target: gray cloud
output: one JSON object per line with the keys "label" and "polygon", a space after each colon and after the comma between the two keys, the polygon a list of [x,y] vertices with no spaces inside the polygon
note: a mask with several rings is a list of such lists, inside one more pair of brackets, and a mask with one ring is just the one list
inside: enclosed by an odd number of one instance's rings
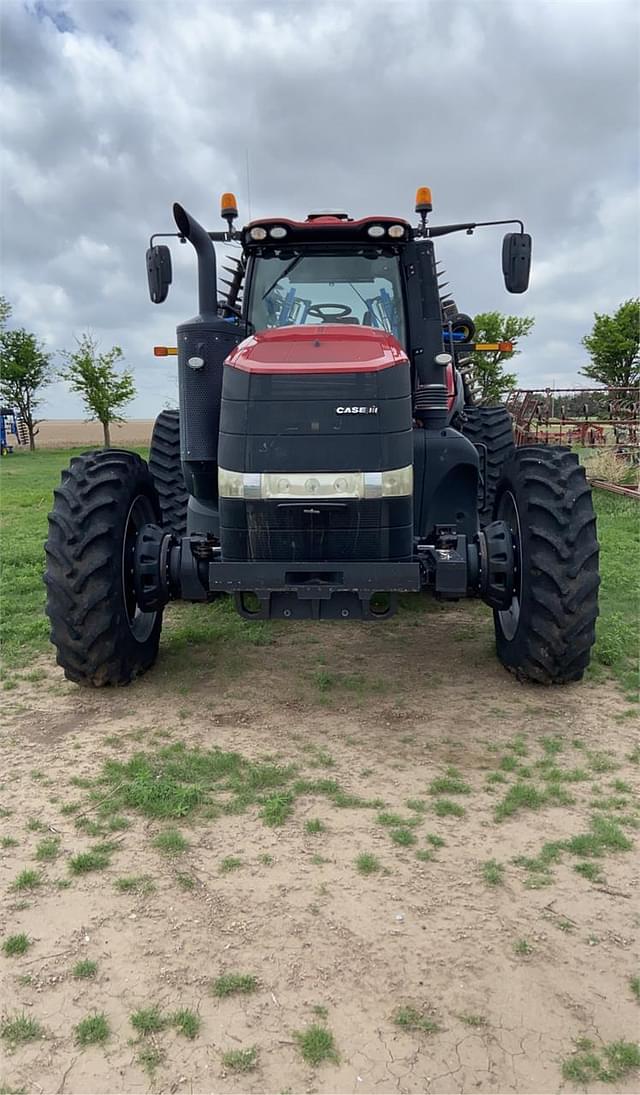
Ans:
{"label": "gray cloud", "polygon": [[[439,248],[460,306],[470,313],[491,308],[536,315],[536,327],[517,363],[523,383],[574,382],[583,359],[580,343],[595,310],[609,310],[638,291],[638,8],[625,0],[532,3],[521,0],[287,2],[201,3],[5,0],[2,6],[3,186],[2,292],[13,302],[15,321],[32,329],[54,350],[71,347],[75,335],[90,328],[105,345],[120,344],[136,372],[139,394],[131,413],[150,418],[175,391],[172,367],[151,357],[153,343],[172,340],[174,324],[194,311],[195,270],[189,248],[175,248],[175,281],[167,306],[154,309],[145,293],[144,252],[151,231],[172,230],[170,203],[179,199],[210,227],[219,227],[217,204],[220,191],[234,189],[248,218],[246,157],[249,153],[252,214],[304,215],[311,207],[343,206],[356,216],[372,212],[410,214],[415,186],[426,183],[434,189],[435,221],[523,216],[534,235],[535,270],[529,295],[521,298],[506,295],[500,278],[499,235],[491,230],[444,241]],[[57,384],[49,394],[47,413],[58,417],[81,413],[78,401]]]}

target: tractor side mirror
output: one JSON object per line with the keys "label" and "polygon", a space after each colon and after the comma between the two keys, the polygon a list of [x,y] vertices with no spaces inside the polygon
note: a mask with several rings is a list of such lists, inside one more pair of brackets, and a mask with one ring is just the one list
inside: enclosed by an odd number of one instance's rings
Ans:
{"label": "tractor side mirror", "polygon": [[505,286],[510,293],[523,293],[528,289],[531,263],[532,243],[531,235],[527,233],[508,233],[504,236],[502,251],[502,264]]}
{"label": "tractor side mirror", "polygon": [[157,245],[147,250],[146,255],[147,274],[150,298],[153,303],[163,303],[167,297],[169,288],[172,281],[172,270],[171,253],[169,247],[165,245]]}

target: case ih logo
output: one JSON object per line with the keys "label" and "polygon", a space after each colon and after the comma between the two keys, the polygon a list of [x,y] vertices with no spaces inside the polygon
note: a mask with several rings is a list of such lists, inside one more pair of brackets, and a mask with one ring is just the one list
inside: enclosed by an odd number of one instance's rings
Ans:
{"label": "case ih logo", "polygon": [[341,415],[344,414],[358,414],[363,415],[378,414],[378,408],[375,404],[371,406],[338,406],[336,409],[336,413]]}

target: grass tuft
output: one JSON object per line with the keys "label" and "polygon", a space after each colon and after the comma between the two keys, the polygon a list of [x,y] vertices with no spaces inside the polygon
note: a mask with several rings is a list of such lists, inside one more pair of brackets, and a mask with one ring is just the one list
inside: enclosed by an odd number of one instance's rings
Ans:
{"label": "grass tuft", "polygon": [[199,1033],[201,1028],[201,1019],[199,1015],[193,1011],[187,1008],[176,1011],[171,1017],[171,1022],[179,1034],[191,1040],[195,1039]]}
{"label": "grass tuft", "polygon": [[163,1016],[156,1004],[147,1008],[143,1008],[136,1011],[130,1015],[130,1022],[139,1035],[144,1036],[161,1031],[168,1025],[168,1021],[167,1017]]}
{"label": "grass tuft", "polygon": [[380,870],[381,866],[379,859],[372,853],[365,852],[358,855],[356,859],[356,867],[359,873],[365,875],[369,875],[377,872]]}
{"label": "grass tuft", "polygon": [[72,874],[82,874],[104,869],[110,865],[113,846],[108,844],[98,845],[88,851],[77,854],[70,859],[68,865]]}
{"label": "grass tuft", "polygon": [[433,808],[436,815],[440,817],[461,817],[465,815],[465,809],[459,804],[448,799],[437,799],[434,803]]}
{"label": "grass tuft", "polygon": [[171,857],[175,857],[184,853],[189,847],[189,843],[181,833],[175,829],[167,829],[156,836],[152,842],[154,847],[164,855]]}
{"label": "grass tuft", "polygon": [[224,1068],[234,1072],[240,1072],[244,1073],[254,1070],[257,1064],[257,1051],[255,1047],[250,1048],[237,1050],[237,1049],[227,1051],[222,1054],[222,1064]]}
{"label": "grass tuft", "polygon": [[74,966],[72,972],[73,977],[77,979],[91,979],[95,977],[97,972],[97,961],[86,959],[77,962]]}
{"label": "grass tuft", "polygon": [[576,1052],[562,1063],[562,1078],[579,1085],[586,1085],[593,1082],[617,1083],[629,1074],[640,1068],[640,1045],[622,1040],[604,1045],[597,1052],[588,1039],[580,1039],[576,1044]]}
{"label": "grass tuft", "polygon": [[221,873],[229,873],[236,870],[242,866],[242,861],[240,858],[232,856],[227,856],[221,861],[219,869]]}
{"label": "grass tuft", "polygon": [[305,832],[309,834],[317,834],[325,831],[326,827],[322,820],[317,818],[309,819],[305,822]]}
{"label": "grass tuft", "polygon": [[3,942],[2,947],[3,953],[8,957],[16,957],[24,955],[33,943],[25,933],[21,933],[7,937]]}
{"label": "grass tuft", "polygon": [[35,858],[39,861],[50,861],[54,860],[58,857],[60,850],[60,837],[51,837],[44,839],[38,843],[36,850]]}
{"label": "grass tuft", "polygon": [[87,1017],[75,1026],[74,1031],[75,1043],[82,1047],[95,1044],[100,1044],[106,1042],[110,1035],[110,1028],[106,1016],[102,1013],[98,1013]]}
{"label": "grass tuft", "polygon": [[23,869],[11,885],[11,889],[15,891],[21,891],[32,890],[38,887],[42,884],[42,876],[39,871],[32,869]]}
{"label": "grass tuft", "polygon": [[325,1027],[320,1024],[312,1024],[302,1031],[295,1031],[294,1035],[303,1059],[310,1065],[316,1066],[328,1060],[338,1064],[339,1056],[335,1044],[333,1034]]}
{"label": "grass tuft", "polygon": [[0,1022],[0,1037],[12,1046],[25,1043],[39,1039],[44,1036],[44,1032],[39,1022],[23,1011],[3,1018]]}
{"label": "grass tuft", "polygon": [[212,994],[221,998],[236,994],[247,994],[256,990],[258,986],[257,978],[253,975],[249,974],[229,973],[221,976],[214,981],[212,987]]}
{"label": "grass tuft", "polygon": [[412,1006],[404,1006],[397,1009],[393,1015],[393,1022],[398,1026],[405,1030],[412,1031],[417,1031],[430,1034],[437,1033],[440,1029],[439,1024],[429,1016],[422,1013]]}
{"label": "grass tuft", "polygon": [[488,885],[495,886],[504,884],[504,866],[494,859],[490,859],[482,864],[482,872],[484,880]]}
{"label": "grass tuft", "polygon": [[124,876],[114,880],[114,888],[120,893],[132,893],[140,895],[147,895],[155,891],[155,885],[150,875],[135,875],[133,876]]}
{"label": "grass tuft", "polygon": [[429,786],[429,793],[433,795],[450,794],[467,794],[471,793],[471,787],[463,780],[459,771],[455,768],[450,766],[446,769],[446,774],[433,780]]}

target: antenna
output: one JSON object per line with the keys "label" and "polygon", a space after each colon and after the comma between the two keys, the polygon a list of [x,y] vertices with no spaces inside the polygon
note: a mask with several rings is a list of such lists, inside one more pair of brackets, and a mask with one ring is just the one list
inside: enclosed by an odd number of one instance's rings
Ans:
{"label": "antenna", "polygon": [[251,221],[251,198],[250,175],[249,150],[247,146],[245,151],[246,157],[246,182],[247,196],[248,216],[248,220]]}

